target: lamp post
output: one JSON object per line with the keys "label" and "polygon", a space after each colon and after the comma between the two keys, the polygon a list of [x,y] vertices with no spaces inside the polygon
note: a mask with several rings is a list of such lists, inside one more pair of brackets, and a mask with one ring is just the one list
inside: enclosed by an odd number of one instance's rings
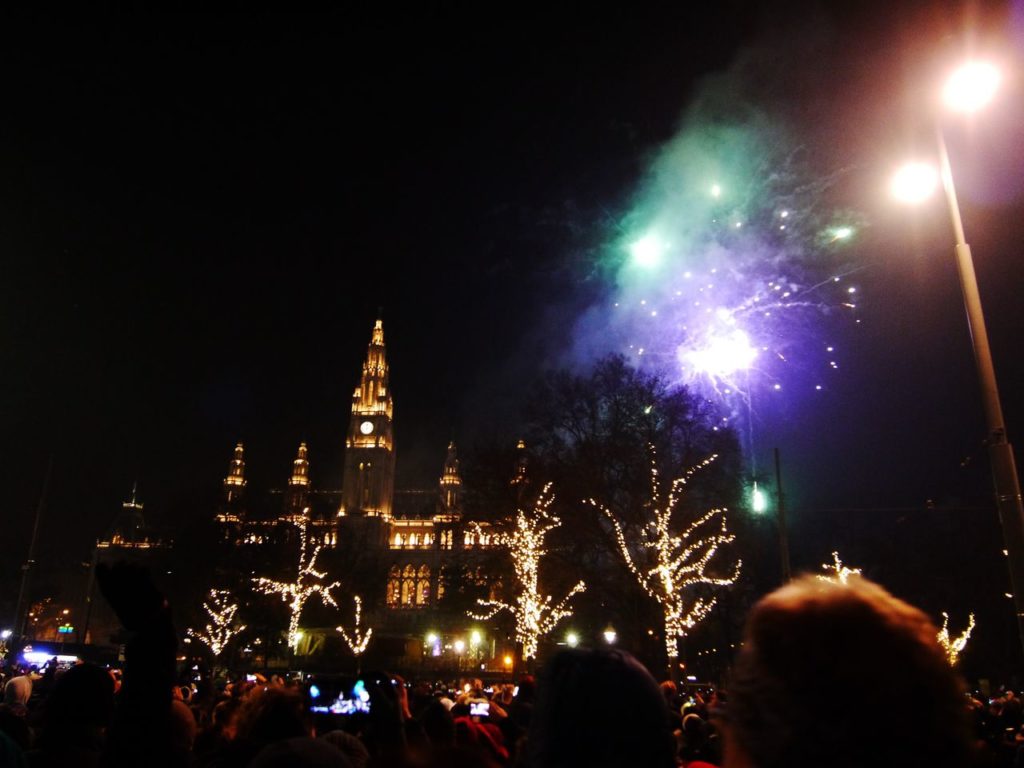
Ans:
{"label": "lamp post", "polygon": [[[938,177],[944,189],[955,239],[955,255],[981,391],[987,427],[987,443],[998,511],[1001,524],[1021,645],[1024,651],[1024,509],[1013,450],[1008,440],[970,247],[966,240],[948,153],[940,127],[937,132],[939,168]],[[956,71],[947,83],[943,96],[947,106],[960,112],[972,112],[984,106],[995,92],[999,82],[999,71],[987,64],[970,63]],[[892,192],[905,201],[918,202],[926,198],[936,183],[935,173],[922,164],[903,167],[894,180]]]}

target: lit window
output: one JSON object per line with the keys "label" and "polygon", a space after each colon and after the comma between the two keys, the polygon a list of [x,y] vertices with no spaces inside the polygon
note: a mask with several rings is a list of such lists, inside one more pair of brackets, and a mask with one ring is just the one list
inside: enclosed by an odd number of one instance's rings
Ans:
{"label": "lit window", "polygon": [[417,574],[416,591],[416,605],[421,606],[429,604],[430,598],[430,568],[426,565],[422,565],[419,569]]}
{"label": "lit window", "polygon": [[401,591],[400,578],[400,572],[398,566],[394,566],[389,571],[386,596],[386,602],[389,607],[397,607],[399,604]]}
{"label": "lit window", "polygon": [[412,565],[407,565],[402,572],[401,595],[401,603],[402,607],[410,607],[414,605],[415,599],[415,581],[416,571]]}

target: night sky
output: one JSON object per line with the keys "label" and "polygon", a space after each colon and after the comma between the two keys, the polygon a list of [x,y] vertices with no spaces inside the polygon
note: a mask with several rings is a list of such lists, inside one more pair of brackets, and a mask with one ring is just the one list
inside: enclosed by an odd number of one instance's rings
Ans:
{"label": "night sky", "polygon": [[[299,440],[309,441],[314,485],[338,487],[349,402],[377,310],[382,307],[395,401],[399,486],[433,484],[450,438],[465,444],[497,432],[515,434],[514,413],[532,378],[551,366],[582,363],[571,355],[575,319],[605,293],[611,238],[660,147],[671,140],[693,99],[724,88],[788,125],[810,167],[836,177],[829,203],[857,213],[864,231],[851,253],[862,296],[861,324],[844,341],[843,372],[824,393],[796,397],[758,421],[760,450],[781,447],[791,497],[797,566],[816,567],[852,528],[829,529],[829,510],[855,509],[853,528],[869,538],[875,520],[926,503],[978,511],[948,512],[943,526],[992,525],[982,417],[945,214],[938,203],[918,213],[894,210],[883,194],[887,174],[908,148],[929,149],[929,125],[918,109],[924,84],[944,55],[991,48],[1022,70],[1022,9],[991,3],[733,2],[599,15],[420,12],[414,15],[279,18],[270,16],[174,17],[133,24],[7,25],[3,31],[3,118],[0,122],[0,483],[4,525],[0,585],[13,590],[50,455],[53,465],[40,557],[43,571],[86,559],[91,540],[107,528],[136,480],[150,520],[166,527],[213,512],[232,446],[243,439],[254,490],[281,486]],[[967,229],[975,254],[1011,440],[1024,441],[1020,243],[1024,241],[1024,101],[1019,73],[982,124],[948,131]]]}

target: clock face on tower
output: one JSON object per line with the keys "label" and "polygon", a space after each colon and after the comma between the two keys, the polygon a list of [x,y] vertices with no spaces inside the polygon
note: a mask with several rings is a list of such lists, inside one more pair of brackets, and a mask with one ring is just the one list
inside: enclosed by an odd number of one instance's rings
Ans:
{"label": "clock face on tower", "polygon": [[364,421],[359,425],[360,432],[364,435],[370,435],[374,430],[374,426],[373,422],[369,421]]}

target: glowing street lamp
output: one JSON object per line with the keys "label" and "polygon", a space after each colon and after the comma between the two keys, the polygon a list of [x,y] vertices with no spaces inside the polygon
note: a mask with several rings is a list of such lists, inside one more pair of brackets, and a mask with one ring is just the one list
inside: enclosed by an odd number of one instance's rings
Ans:
{"label": "glowing street lamp", "polygon": [[951,110],[964,113],[972,113],[987,105],[993,98],[1001,82],[1001,73],[993,63],[982,61],[970,61],[955,70],[948,79],[943,90],[943,103]]}
{"label": "glowing street lamp", "polygon": [[579,640],[578,635],[574,632],[569,632],[566,637],[566,642],[568,646],[574,648],[578,646]]}
{"label": "glowing street lamp", "polygon": [[610,645],[615,643],[617,639],[617,634],[615,630],[610,623],[603,632],[603,636],[606,642]]}
{"label": "glowing street lamp", "polygon": [[[987,443],[996,498],[1002,529],[1021,643],[1024,648],[1024,509],[1013,450],[1008,441],[976,276],[970,248],[966,240],[946,144],[940,127],[937,133],[939,169],[938,175],[945,193],[955,240],[955,256],[982,395],[988,435]],[[998,88],[1000,77],[998,69],[988,63],[970,62],[954,72],[943,89],[943,101],[948,108],[965,113],[974,112],[989,102]],[[926,199],[929,177],[934,190],[934,175],[919,165],[904,167],[893,181],[893,193],[906,202],[920,202]]]}

